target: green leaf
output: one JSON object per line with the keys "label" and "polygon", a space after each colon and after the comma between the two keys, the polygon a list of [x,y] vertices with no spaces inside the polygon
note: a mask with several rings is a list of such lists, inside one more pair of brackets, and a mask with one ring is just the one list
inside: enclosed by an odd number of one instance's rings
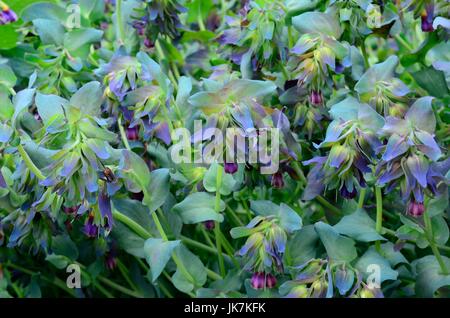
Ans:
{"label": "green leaf", "polygon": [[283,203],[279,206],[270,201],[266,200],[251,200],[251,209],[259,215],[266,216],[274,216],[279,218],[280,222],[280,226],[290,233],[291,232],[301,229],[302,225],[302,220],[300,216],[293,210],[287,205]]}
{"label": "green leaf", "polygon": [[222,182],[220,186],[220,191],[221,195],[229,195],[232,191],[235,185],[236,185],[236,181],[233,177],[233,175],[224,173],[224,168],[220,165],[216,163],[213,163],[205,174],[203,180],[203,184],[205,189],[209,192],[216,192],[216,178],[218,173],[218,169],[222,170]]}
{"label": "green leaf", "polygon": [[191,292],[194,288],[198,288],[203,286],[206,282],[207,278],[207,273],[205,267],[199,258],[191,252],[183,245],[179,245],[175,250],[176,254],[181,261],[185,269],[189,274],[189,278],[184,275],[182,269],[181,271],[179,267],[172,278],[172,282],[176,288],[183,292]]}
{"label": "green leaf", "polygon": [[96,81],[92,81],[84,85],[71,97],[70,101],[70,105],[77,107],[84,114],[95,116],[100,114],[100,108],[103,101],[103,92],[100,83]]}
{"label": "green leaf", "polygon": [[357,209],[354,213],[345,216],[341,219],[339,223],[334,226],[334,229],[339,233],[350,237],[358,241],[369,242],[381,240],[387,240],[377,233],[375,229],[375,222],[367,214],[364,209]]}
{"label": "green leaf", "polygon": [[141,157],[135,153],[131,151],[124,149],[122,152],[122,156],[120,165],[122,173],[126,175],[129,178],[135,183],[139,185],[141,190],[146,194],[145,192],[148,192],[148,186],[150,182],[150,173],[147,165]]}
{"label": "green leaf", "polygon": [[145,241],[144,249],[145,257],[150,267],[153,283],[158,278],[164,269],[167,263],[170,259],[171,255],[174,250],[180,243],[180,241],[164,241],[161,239],[150,238]]}
{"label": "green leaf", "polygon": [[75,261],[78,257],[79,254],[78,251],[76,244],[71,240],[69,236],[61,235],[59,235],[52,238],[52,243],[51,247],[54,254],[66,256],[67,257],[71,260]]}
{"label": "green leaf", "polygon": [[[425,297],[429,298],[433,297],[435,292],[440,288],[444,286],[450,286],[450,275],[444,275],[438,262],[433,254],[422,258],[414,262],[415,268],[416,268],[417,278],[415,286],[416,293],[418,297]],[[450,267],[450,259],[444,256],[442,258],[444,263],[448,270]]]}
{"label": "green leaf", "polygon": [[[221,222],[224,220],[223,216],[215,211],[215,197],[205,192],[197,192],[189,195],[181,202],[175,205],[172,209],[172,211],[179,214],[185,224],[193,224],[202,222],[210,220]],[[225,204],[221,199],[220,204],[220,211],[223,211],[225,208]]]}
{"label": "green leaf", "polygon": [[360,257],[355,266],[362,274],[366,281],[369,275],[374,274],[372,266],[379,266],[380,280],[380,284],[387,280],[396,280],[398,275],[397,271],[392,269],[390,263],[384,258],[374,250],[369,249],[364,255]]}
{"label": "green leaf", "polygon": [[165,168],[161,168],[163,169],[158,169],[151,172],[150,181],[148,187],[147,192],[144,197],[144,204],[149,207],[150,213],[156,210],[163,205],[167,198],[170,192],[170,178],[169,169]]}
{"label": "green leaf", "polygon": [[45,259],[47,261],[54,265],[56,268],[61,269],[65,269],[69,265],[70,261],[66,256],[53,254],[48,254]]}
{"label": "green leaf", "polygon": [[291,266],[301,265],[312,259],[316,258],[316,247],[319,237],[316,232],[313,225],[307,225],[298,231],[294,233],[292,237],[288,240],[286,249],[285,258]]}
{"label": "green leaf", "polygon": [[315,12],[307,12],[293,18],[292,19],[293,26],[301,33],[318,33],[334,37],[336,40],[341,36],[342,32],[338,19],[333,15],[329,13]]}
{"label": "green leaf", "polygon": [[63,106],[64,107],[67,105],[68,101],[56,95],[45,95],[37,92],[35,100],[38,112],[44,123],[44,124],[48,124],[54,115],[59,115],[63,116],[64,114]]}
{"label": "green leaf", "polygon": [[64,46],[69,52],[73,52],[81,48],[86,45],[100,41],[103,35],[103,31],[92,28],[80,28],[72,30],[64,35]]}
{"label": "green leaf", "polygon": [[34,19],[33,23],[40,38],[43,44],[54,44],[58,46],[62,45],[64,37],[65,32],[64,28],[59,21],[52,20],[48,19]]}
{"label": "green leaf", "polygon": [[[30,22],[36,19],[48,19],[62,22],[67,20],[68,14],[63,7],[56,4],[50,3],[55,1],[31,1],[36,3],[28,4],[28,6],[23,10],[21,18],[26,22]],[[32,2],[29,0],[25,0],[25,2]],[[18,2],[23,0],[14,0]]]}
{"label": "green leaf", "polygon": [[412,73],[414,79],[420,87],[427,91],[431,95],[439,98],[443,98],[449,95],[449,89],[445,77],[444,72],[436,70],[432,67],[428,67],[423,69],[416,72]]}
{"label": "green leaf", "polygon": [[[394,267],[401,263],[409,263],[408,261],[403,255],[400,251],[396,251],[395,249],[395,245],[391,242],[387,242],[383,244],[381,244],[381,256],[387,260],[390,263],[391,267]],[[372,246],[368,249],[376,251],[374,246]]]}
{"label": "green leaf", "polygon": [[7,87],[8,88],[12,88],[15,86],[17,79],[17,78],[12,70],[8,65],[0,64],[0,85],[3,85]]}
{"label": "green leaf", "polygon": [[185,4],[188,10],[187,17],[187,22],[192,23],[197,23],[199,18],[205,21],[214,5],[212,1],[213,0],[194,0],[189,3]]}
{"label": "green leaf", "polygon": [[1,33],[0,40],[0,50],[7,50],[16,47],[18,40],[18,35],[13,25],[11,24],[8,24],[4,25],[0,25],[0,35]]}
{"label": "green leaf", "polygon": [[352,239],[345,237],[341,236],[332,226],[327,224],[320,221],[314,225],[317,232],[327,252],[328,256],[331,260],[338,261],[344,261],[349,262],[357,257],[357,253],[356,249],[354,245],[355,243]]}
{"label": "green leaf", "polygon": [[33,102],[34,95],[35,93],[35,89],[24,89],[16,94],[13,99],[14,109],[15,107],[13,118],[12,120],[14,124],[20,114],[28,109],[28,108]]}

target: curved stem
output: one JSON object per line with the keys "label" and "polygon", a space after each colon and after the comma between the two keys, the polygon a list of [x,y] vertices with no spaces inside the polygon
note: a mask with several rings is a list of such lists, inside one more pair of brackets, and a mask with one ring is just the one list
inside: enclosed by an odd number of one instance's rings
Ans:
{"label": "curved stem", "polygon": [[119,44],[124,44],[125,34],[123,22],[122,9],[122,0],[116,0],[116,16],[117,30],[117,34],[119,42]]}
{"label": "curved stem", "polygon": [[[214,230],[216,242],[216,248],[218,252],[218,260],[219,264],[220,272],[222,276],[226,275],[224,261],[222,254],[222,245],[220,231],[220,223],[216,221]],[[222,182],[222,177],[223,169],[219,164],[218,166],[216,180],[216,188],[215,207],[215,211],[220,214],[220,207],[221,197],[220,190]]]}
{"label": "curved stem", "polygon": [[38,178],[42,180],[46,179],[46,178],[40,170],[36,166],[31,159],[20,143],[17,148],[25,163],[29,170]]}
{"label": "curved stem", "polygon": [[[381,188],[379,187],[375,187],[376,203],[376,229],[377,233],[381,234],[382,228],[382,217],[383,213],[382,202],[382,197]],[[377,249],[379,253],[381,250],[380,241],[376,241],[376,249]]]}
{"label": "curved stem", "polygon": [[443,259],[435,243],[434,238],[432,225],[430,215],[429,217],[428,211],[425,211],[424,218],[425,227],[426,235],[433,253],[435,255],[436,259],[438,262],[442,272],[442,274],[446,275],[450,274]]}
{"label": "curved stem", "polygon": [[124,128],[122,125],[122,118],[119,114],[118,119],[118,124],[119,130],[121,137],[123,143],[127,150],[131,151],[131,148],[128,141]]}
{"label": "curved stem", "polygon": [[316,197],[316,200],[322,205],[327,208],[331,211],[336,214],[341,214],[341,211],[329,202],[323,197],[319,195],[319,196]]}
{"label": "curved stem", "polygon": [[360,192],[360,194],[358,202],[358,208],[363,208],[364,204],[365,197],[367,189],[366,188],[362,188]]}

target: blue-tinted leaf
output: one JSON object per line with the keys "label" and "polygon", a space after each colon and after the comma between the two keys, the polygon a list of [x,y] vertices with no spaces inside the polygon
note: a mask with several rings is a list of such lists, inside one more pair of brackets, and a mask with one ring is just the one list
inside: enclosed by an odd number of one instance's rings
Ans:
{"label": "blue-tinted leaf", "polygon": [[307,12],[293,18],[292,22],[295,28],[301,33],[318,33],[334,37],[334,38],[338,39],[342,33],[342,30],[339,23],[338,19],[333,15],[329,13],[315,12]]}
{"label": "blue-tinted leaf", "polygon": [[369,242],[381,240],[387,240],[377,233],[375,229],[375,221],[372,220],[363,209],[357,209],[354,213],[344,216],[340,221],[340,222],[334,225],[334,229],[341,234],[348,236],[358,241]]}
{"label": "blue-tinted leaf", "polygon": [[[211,220],[222,222],[223,220],[223,216],[215,211],[215,197],[205,192],[199,192],[188,195],[182,202],[175,205],[171,210],[179,214],[185,224],[193,224]],[[220,204],[220,211],[223,211],[225,208],[225,204],[221,199]]]}
{"label": "blue-tinted leaf", "polygon": [[422,130],[432,134],[435,130],[436,124],[436,119],[432,107],[432,97],[426,96],[416,100],[405,115],[405,119],[409,121],[410,125],[416,129]]}
{"label": "blue-tinted leaf", "polygon": [[8,142],[13,133],[13,129],[7,125],[5,124],[1,124],[0,122],[0,143],[4,143]]}
{"label": "blue-tinted leaf", "polygon": [[103,92],[101,88],[101,83],[94,81],[88,83],[84,85],[71,97],[70,101],[70,105],[74,106],[81,110],[82,113],[94,116],[98,115],[100,112],[100,108],[103,101]]}
{"label": "blue-tinted leaf", "polygon": [[398,272],[392,269],[390,263],[384,258],[374,250],[368,250],[364,255],[360,257],[355,266],[362,274],[365,281],[371,275],[379,272],[375,268],[376,265],[379,270],[380,278],[379,276],[380,281],[379,282],[380,284],[387,280],[396,280],[398,276]]}
{"label": "blue-tinted leaf", "polygon": [[45,19],[34,19],[33,23],[39,36],[44,44],[49,44],[62,45],[64,37],[64,32],[65,32],[64,28],[60,22],[55,20]]}
{"label": "blue-tinted leaf", "polygon": [[344,261],[349,262],[357,257],[357,253],[356,249],[354,245],[355,243],[352,239],[342,236],[331,226],[323,222],[319,222],[314,225],[317,232],[327,252],[328,256],[331,260],[338,261]]}
{"label": "blue-tinted leaf", "polygon": [[150,267],[153,283],[158,278],[164,269],[167,263],[170,259],[171,255],[174,250],[180,243],[180,241],[163,241],[162,239],[150,238],[145,241],[144,250],[145,257]]}
{"label": "blue-tinted leaf", "polygon": [[404,153],[409,149],[409,145],[406,143],[405,138],[399,136],[399,135],[395,134],[390,137],[386,146],[386,149],[382,157],[383,161],[389,161]]}

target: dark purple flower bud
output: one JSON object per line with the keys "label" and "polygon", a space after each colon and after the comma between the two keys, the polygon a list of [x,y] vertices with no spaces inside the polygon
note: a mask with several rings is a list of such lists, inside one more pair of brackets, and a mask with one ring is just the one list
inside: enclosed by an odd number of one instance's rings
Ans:
{"label": "dark purple flower bud", "polygon": [[253,274],[251,280],[251,286],[255,289],[261,289],[265,287],[265,274],[262,272],[257,272]]}
{"label": "dark purple flower bud", "polygon": [[131,193],[130,195],[131,199],[139,201],[142,201],[144,196],[142,190],[141,192],[135,193]]}
{"label": "dark purple flower bud", "polygon": [[107,268],[112,271],[113,270],[116,268],[117,264],[117,258],[115,257],[115,253],[111,252],[108,252],[105,257],[105,263]]}
{"label": "dark purple flower bud", "polygon": [[204,222],[203,223],[203,224],[206,230],[210,231],[214,229],[215,227],[215,222],[213,220],[209,220]]}
{"label": "dark purple flower bud", "polygon": [[73,228],[72,223],[70,220],[66,220],[64,223],[66,228],[68,232],[72,231]]}
{"label": "dark purple flower bud", "polygon": [[313,90],[311,91],[310,100],[313,105],[318,105],[322,104],[323,100],[322,95],[320,90]]}
{"label": "dark purple flower bud", "polygon": [[422,216],[425,211],[425,208],[423,203],[415,201],[416,200],[411,200],[408,204],[407,209],[407,213],[412,216],[414,217],[418,217]]}
{"label": "dark purple flower bud", "polygon": [[80,206],[73,206],[71,207],[64,207],[64,212],[67,214],[73,214],[77,212]]}
{"label": "dark purple flower bud", "polygon": [[16,13],[7,6],[5,5],[2,6],[2,10],[0,13],[0,25],[6,24],[14,22],[18,20]]}
{"label": "dark purple flower bud", "polygon": [[427,6],[425,11],[422,13],[421,18],[421,27],[423,32],[431,32],[435,29],[433,28],[434,10],[434,6],[431,4]]}
{"label": "dark purple flower bud", "polygon": [[340,62],[336,60],[335,63],[335,73],[340,74],[344,71],[344,67]]}
{"label": "dark purple flower bud", "polygon": [[280,189],[284,187],[284,181],[283,176],[281,172],[277,172],[272,176],[272,180],[271,184],[273,188],[278,189]]}
{"label": "dark purple flower bud", "polygon": [[149,38],[145,38],[144,43],[144,44],[147,48],[151,48],[155,45],[154,44]]}
{"label": "dark purple flower bud", "polygon": [[224,169],[225,173],[230,174],[234,174],[238,169],[238,165],[235,163],[225,163],[224,165]]}
{"label": "dark purple flower bud", "polygon": [[83,230],[84,232],[87,236],[92,238],[97,237],[98,233],[98,226],[94,224],[94,216],[91,214],[90,214],[86,223]]}
{"label": "dark purple flower bud", "polygon": [[357,193],[356,188],[352,188],[354,189],[350,192],[344,184],[340,190],[340,194],[343,198],[348,199],[352,199],[356,197]]}
{"label": "dark purple flower bud", "polygon": [[146,23],[144,21],[140,20],[134,20],[132,24],[133,28],[135,28],[136,29],[139,36],[143,36],[145,32]]}
{"label": "dark purple flower bud", "polygon": [[270,273],[269,272],[266,276],[266,287],[268,288],[272,288],[276,286],[277,282],[277,280],[275,276]]}
{"label": "dark purple flower bud", "polygon": [[126,133],[127,139],[131,141],[138,140],[139,138],[139,127],[137,126],[135,126],[131,128],[129,126],[126,130]]}
{"label": "dark purple flower bud", "polygon": [[7,188],[7,185],[5,180],[2,174],[1,169],[0,171],[0,187],[3,188]]}
{"label": "dark purple flower bud", "polygon": [[102,30],[106,30],[108,28],[109,24],[106,22],[102,22],[100,23],[100,27]]}

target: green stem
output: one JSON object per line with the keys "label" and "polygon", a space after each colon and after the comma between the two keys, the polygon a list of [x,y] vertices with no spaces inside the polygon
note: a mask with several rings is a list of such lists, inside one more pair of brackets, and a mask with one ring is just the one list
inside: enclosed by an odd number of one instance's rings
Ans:
{"label": "green stem", "polygon": [[125,34],[123,22],[122,9],[122,0],[117,0],[116,3],[116,12],[117,32],[119,43],[120,45],[124,44]]}
{"label": "green stem", "polygon": [[366,188],[362,188],[360,192],[360,194],[358,202],[358,208],[363,208],[364,204],[365,197],[367,189]]}
{"label": "green stem", "polygon": [[431,220],[430,216],[429,215],[427,210],[424,215],[424,219],[426,235],[433,253],[435,255],[436,259],[438,262],[442,272],[442,274],[446,275],[450,274],[443,259],[435,243]]}
{"label": "green stem", "polygon": [[110,287],[126,295],[136,298],[143,298],[143,294],[142,296],[140,293],[133,291],[118,284],[104,277],[100,276],[96,278],[97,279]]}
{"label": "green stem", "polygon": [[105,297],[111,299],[115,297],[107,290],[97,282],[94,281],[92,284],[93,284],[94,288],[101,292]]}
{"label": "green stem", "polygon": [[232,217],[234,220],[236,224],[236,225],[240,226],[244,226],[243,222],[240,219],[228,205],[227,204],[226,209]]}
{"label": "green stem", "polygon": [[45,180],[46,178],[40,170],[36,166],[31,159],[20,143],[17,148],[25,163],[29,170],[34,173],[34,175],[38,178],[42,180]]}
{"label": "green stem", "polygon": [[129,272],[125,265],[124,265],[120,259],[117,259],[117,263],[119,270],[124,278],[127,282],[130,287],[134,290],[136,290],[138,289],[136,285],[134,284],[129,276]]}
{"label": "green stem", "polygon": [[363,40],[362,42],[361,49],[364,60],[365,67],[367,70],[370,66],[368,58],[367,49],[366,51],[365,41]]}
{"label": "green stem", "polygon": [[218,274],[208,268],[206,268],[206,270],[208,277],[209,277],[214,280],[223,280],[223,277],[222,277]]}
{"label": "green stem", "polygon": [[316,197],[316,200],[322,205],[326,208],[327,208],[332,212],[336,214],[341,214],[341,211],[333,205],[330,203],[323,197],[319,195],[319,196]]}
{"label": "green stem", "polygon": [[40,274],[42,273],[37,273],[30,270],[19,265],[18,265],[11,263],[5,263],[5,266],[22,272],[25,274],[32,276],[39,274],[40,278],[48,283],[54,284],[56,286],[65,291],[73,297],[76,297],[75,291],[72,289],[68,288],[66,284],[60,279],[56,277],[51,278],[45,277],[47,276]]}
{"label": "green stem", "polygon": [[400,35],[396,35],[394,36],[396,40],[409,51],[413,51],[413,49]]}
{"label": "green stem", "polygon": [[[383,213],[382,200],[382,196],[381,187],[375,187],[376,203],[376,229],[377,233],[381,234],[382,232],[382,219]],[[381,250],[380,241],[376,241],[376,249],[380,252]]]}
{"label": "green stem", "polygon": [[127,150],[131,151],[131,147],[130,146],[127,138],[126,135],[124,128],[122,125],[122,117],[120,116],[118,116],[118,122],[119,130],[121,137],[123,143]]}
{"label": "green stem", "polygon": [[[216,221],[214,230],[216,242],[216,248],[218,252],[218,259],[220,271],[221,275],[224,277],[226,273],[225,268],[224,260],[222,254],[222,248],[220,232],[220,223]],[[216,183],[215,211],[220,214],[220,207],[221,197],[220,190],[222,182],[222,178],[223,168],[219,165],[217,170]]]}

